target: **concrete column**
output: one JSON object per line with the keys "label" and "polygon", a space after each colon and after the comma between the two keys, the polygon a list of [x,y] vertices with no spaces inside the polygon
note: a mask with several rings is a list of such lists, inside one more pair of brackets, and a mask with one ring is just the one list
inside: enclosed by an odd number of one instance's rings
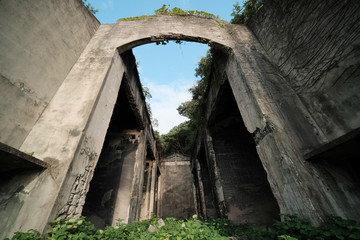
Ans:
{"label": "concrete column", "polygon": [[200,197],[199,195],[201,210],[204,216],[202,216],[206,219],[207,218],[206,205],[204,192],[204,188],[201,176],[201,169],[200,164],[198,160],[197,158],[195,161],[195,165],[197,173],[197,180],[199,185],[199,189]]}
{"label": "concrete column", "polygon": [[149,210],[148,215],[149,213],[148,218],[151,218],[151,216],[154,212],[155,204],[154,205],[155,199],[155,186],[157,182],[156,176],[157,170],[157,163],[158,162],[154,161],[151,176],[151,182],[150,197]]}
{"label": "concrete column", "polygon": [[214,187],[215,200],[219,217],[226,217],[226,212],[227,212],[223,189],[220,178],[220,174],[218,170],[216,158],[215,153],[212,142],[212,139],[208,131],[209,130],[205,130],[205,140],[204,144],[207,163],[209,170],[211,178],[212,184]]}
{"label": "concrete column", "polygon": [[[143,147],[141,133],[134,131],[127,131],[124,136],[129,136],[129,143],[124,146],[122,157],[123,162],[120,174],[120,178],[119,185],[117,189],[116,197],[114,206],[114,210],[112,220],[112,225],[115,226],[118,220],[118,219],[122,219],[124,223],[127,223],[133,219],[134,211],[132,211],[132,208],[136,207],[138,203],[134,203],[134,194],[137,195],[138,188],[137,183],[142,173],[143,166],[139,166],[139,162],[141,162],[142,152]],[[140,169],[141,174],[137,173]]]}
{"label": "concrete column", "polygon": [[141,219],[144,220],[149,218],[149,214],[150,210],[149,208],[150,202],[150,191],[151,179],[152,173],[153,161],[148,160],[149,165],[147,169],[145,169],[144,174],[147,173],[146,186],[145,196],[143,196],[143,202],[141,208]]}

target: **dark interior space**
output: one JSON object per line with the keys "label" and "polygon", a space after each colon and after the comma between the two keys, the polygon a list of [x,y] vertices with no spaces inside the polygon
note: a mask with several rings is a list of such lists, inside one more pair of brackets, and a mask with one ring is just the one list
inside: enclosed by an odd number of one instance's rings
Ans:
{"label": "dark interior space", "polygon": [[117,190],[119,186],[121,173],[124,166],[124,158],[134,154],[137,148],[137,144],[129,143],[127,136],[123,135],[122,132],[129,129],[138,129],[138,124],[136,123],[136,119],[129,104],[129,96],[127,86],[127,79],[124,75],[108,129],[101,154],[98,161],[90,187],[83,210],[82,215],[86,216],[98,229],[112,224],[113,215],[116,201]]}
{"label": "dark interior space", "polygon": [[325,147],[317,154],[308,159],[317,169],[322,175],[323,180],[337,197],[337,199],[341,199],[341,203],[345,209],[352,209],[350,203],[353,202],[360,203],[360,149],[359,151],[360,143],[360,134],[358,130],[352,132],[346,136],[343,136],[342,139],[338,139],[330,143],[328,148]]}
{"label": "dark interior space", "polygon": [[262,225],[264,226],[272,224],[273,220],[279,218],[280,211],[277,203],[274,197],[267,179],[267,175],[263,167],[260,159],[256,151],[256,145],[251,135],[247,130],[244,124],[228,81],[220,89],[219,99],[209,122],[208,128],[212,137],[213,145],[215,151],[217,164],[219,169],[224,195],[228,210],[227,216],[233,222],[237,224],[249,223]]}

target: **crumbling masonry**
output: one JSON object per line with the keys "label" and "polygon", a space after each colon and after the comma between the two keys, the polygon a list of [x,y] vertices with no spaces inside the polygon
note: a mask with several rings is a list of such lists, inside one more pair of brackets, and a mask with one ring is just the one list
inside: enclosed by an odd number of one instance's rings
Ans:
{"label": "crumbling masonry", "polygon": [[[1,167],[0,200],[0,238],[12,235],[16,231],[25,231],[32,228],[44,233],[48,222],[59,216],[74,217],[85,215],[98,227],[113,224],[119,217],[130,223],[139,217],[148,218],[153,213],[186,217],[195,212],[206,217],[226,217],[236,223],[253,223],[267,226],[281,212],[298,214],[319,225],[329,214],[360,220],[359,160],[360,98],[360,47],[360,5],[358,1],[292,1],[268,0],[247,26],[229,24],[209,19],[187,16],[156,16],[137,21],[123,21],[116,24],[101,24],[82,4],[80,0],[53,0],[23,1],[1,0],[0,5],[0,158]],[[176,155],[162,161],[158,157],[154,136],[141,88],[132,48],[143,44],[166,40],[194,41],[211,45],[221,53],[212,74],[212,83],[208,92],[204,128],[199,132],[191,159]],[[186,216],[170,211],[179,193],[186,197],[186,212]],[[183,181],[185,188],[180,188],[174,178]]]}

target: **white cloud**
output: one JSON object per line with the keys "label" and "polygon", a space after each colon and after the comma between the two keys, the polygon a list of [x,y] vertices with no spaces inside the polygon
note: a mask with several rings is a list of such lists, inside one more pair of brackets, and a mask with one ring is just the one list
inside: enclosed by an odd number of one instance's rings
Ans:
{"label": "white cloud", "polygon": [[102,7],[105,9],[110,8],[114,8],[114,1],[113,0],[109,0],[105,2],[103,2]]}
{"label": "white cloud", "polygon": [[187,90],[193,85],[193,81],[183,80],[179,79],[179,80],[170,82],[166,84],[162,84],[156,83],[150,80],[151,79],[144,78],[144,85],[148,87],[152,96],[150,103],[153,117],[157,119],[159,123],[157,130],[162,134],[167,133],[172,127],[176,126],[182,122],[189,120],[188,119],[178,114],[176,109],[182,102],[187,101],[191,99],[191,95]]}

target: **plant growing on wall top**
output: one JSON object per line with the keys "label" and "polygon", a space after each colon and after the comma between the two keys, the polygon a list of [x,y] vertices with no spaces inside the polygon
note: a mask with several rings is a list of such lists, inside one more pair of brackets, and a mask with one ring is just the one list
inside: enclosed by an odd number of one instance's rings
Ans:
{"label": "plant growing on wall top", "polygon": [[233,17],[230,22],[230,23],[235,24],[244,24],[248,23],[252,16],[261,8],[263,4],[262,0],[246,0],[242,6],[240,6],[238,2],[233,5],[233,10],[231,14]]}
{"label": "plant growing on wall top", "polygon": [[[162,15],[177,16],[194,16],[206,18],[210,19],[214,19],[218,21],[224,21],[218,16],[213,15],[215,14],[208,13],[204,11],[192,10],[182,10],[181,8],[175,7],[172,9],[170,9],[170,5],[163,4],[163,6],[155,11],[155,15],[152,16],[156,16]],[[147,19],[153,17],[150,15],[144,15],[140,16],[130,17],[118,19],[118,21],[131,21]]]}
{"label": "plant growing on wall top", "polygon": [[87,0],[82,0],[82,2],[86,8],[88,8],[89,11],[95,15],[99,10],[94,8],[90,3],[87,3]]}

